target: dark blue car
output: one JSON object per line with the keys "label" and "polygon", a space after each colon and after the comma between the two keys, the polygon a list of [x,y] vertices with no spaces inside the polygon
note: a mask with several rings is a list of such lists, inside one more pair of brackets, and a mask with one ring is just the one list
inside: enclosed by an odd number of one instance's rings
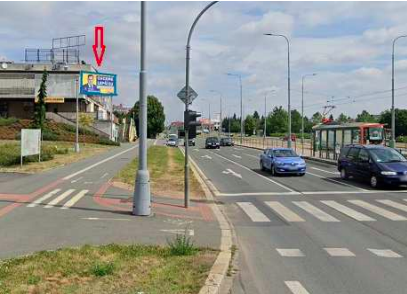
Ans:
{"label": "dark blue car", "polygon": [[262,170],[270,170],[273,175],[284,174],[296,174],[302,176],[306,173],[306,164],[304,160],[291,149],[287,148],[270,148],[264,150],[264,153],[260,155],[260,166]]}
{"label": "dark blue car", "polygon": [[394,185],[407,185],[407,159],[395,149],[379,145],[349,145],[342,148],[338,160],[338,168],[342,179],[346,179],[351,176],[360,179],[369,180],[371,187],[377,188],[383,184]]}

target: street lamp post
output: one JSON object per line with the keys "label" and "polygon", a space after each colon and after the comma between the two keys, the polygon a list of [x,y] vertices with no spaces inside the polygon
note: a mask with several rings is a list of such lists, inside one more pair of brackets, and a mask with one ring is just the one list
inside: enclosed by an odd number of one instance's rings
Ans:
{"label": "street lamp post", "polygon": [[[189,84],[190,72],[190,44],[193,32],[199,20],[206,11],[211,7],[219,1],[212,1],[201,11],[195,19],[189,31],[186,47],[186,80],[185,87],[186,91],[185,95],[186,99],[185,108],[185,112],[188,112],[189,108],[189,96],[190,88]],[[188,151],[189,147],[189,141],[188,126],[184,124],[185,134],[185,153],[184,176],[184,207],[187,208],[189,207],[189,155]]]}
{"label": "street lamp post", "polygon": [[390,147],[394,148],[395,146],[395,139],[396,141],[395,132],[395,99],[394,95],[395,83],[395,63],[394,65],[395,59],[395,44],[398,39],[402,38],[407,37],[407,35],[403,35],[399,36],[393,40],[392,53],[392,100],[391,119],[391,136]]}
{"label": "street lamp post", "polygon": [[242,78],[240,74],[237,74],[227,73],[228,76],[233,76],[239,78],[240,86],[240,107],[241,113],[240,118],[241,130],[240,143],[242,146],[243,142],[243,107],[243,102],[242,85]]}
{"label": "street lamp post", "polygon": [[318,74],[314,73],[311,73],[313,74],[307,74],[302,76],[302,89],[301,94],[302,92],[301,107],[301,144],[302,146],[301,151],[303,156],[304,150],[304,81],[306,77],[316,76]]}
{"label": "street lamp post", "polygon": [[211,90],[209,91],[215,93],[219,94],[219,100],[220,106],[219,104],[220,109],[219,116],[219,137],[221,136],[222,120],[222,93],[219,91],[215,90]]}
{"label": "street lamp post", "polygon": [[79,87],[79,82],[77,77],[75,83],[76,102],[76,123],[75,142],[75,152],[78,153],[80,152],[79,139],[79,101],[78,97]]}
{"label": "street lamp post", "polygon": [[286,40],[287,44],[287,53],[288,77],[288,137],[287,142],[288,148],[291,148],[292,143],[291,132],[291,109],[290,90],[290,43],[288,38],[284,35],[280,34],[275,34],[267,33],[263,35],[275,37],[282,37]]}

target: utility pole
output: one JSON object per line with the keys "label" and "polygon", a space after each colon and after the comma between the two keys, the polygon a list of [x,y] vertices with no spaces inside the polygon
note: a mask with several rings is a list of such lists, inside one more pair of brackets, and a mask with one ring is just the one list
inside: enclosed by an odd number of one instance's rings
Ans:
{"label": "utility pole", "polygon": [[133,214],[139,216],[147,216],[151,214],[151,205],[150,182],[149,172],[147,168],[147,105],[146,88],[147,84],[146,77],[147,73],[146,68],[146,12],[147,1],[141,1],[141,25],[140,27],[141,31],[140,54],[140,73],[139,78],[140,88],[139,92],[140,96],[139,99],[139,115],[140,119],[139,124],[139,165],[136,179],[136,183],[133,198]]}
{"label": "utility pole", "polygon": [[[219,1],[213,1],[207,5],[198,15],[195,19],[190,29],[187,40],[186,51],[186,81],[185,85],[186,93],[185,98],[186,96],[185,102],[186,100],[185,107],[185,112],[188,113],[189,109],[189,105],[193,101],[189,102],[190,88],[189,84],[190,72],[190,44],[192,36],[194,29],[202,15],[211,7]],[[188,127],[185,123],[185,119],[184,118],[185,140],[186,144],[185,145],[185,154],[184,177],[184,207],[187,208],[189,207],[189,152],[188,154],[189,144],[188,140],[189,138],[188,131]]]}
{"label": "utility pole", "polygon": [[79,100],[78,96],[79,88],[79,81],[77,76],[75,83],[75,87],[76,103],[76,125],[75,144],[75,152],[78,153],[80,152],[79,139]]}

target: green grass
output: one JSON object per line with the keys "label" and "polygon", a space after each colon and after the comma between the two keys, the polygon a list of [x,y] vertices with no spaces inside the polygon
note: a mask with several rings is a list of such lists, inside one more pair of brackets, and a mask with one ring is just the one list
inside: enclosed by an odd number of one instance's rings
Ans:
{"label": "green grass", "polygon": [[18,119],[13,117],[9,118],[4,118],[0,117],[0,126],[8,126],[18,122],[20,121]]}
{"label": "green grass", "polygon": [[29,256],[0,261],[0,293],[8,294],[43,293],[97,294],[101,293],[108,294],[134,294],[140,292],[151,294],[187,294],[198,293],[200,288],[203,284],[216,257],[217,251],[197,249],[191,255],[183,256],[177,256],[171,253],[171,249],[167,247],[132,245],[128,246],[112,244],[98,247],[87,245],[79,248],[69,249],[63,249],[51,252],[43,251]]}

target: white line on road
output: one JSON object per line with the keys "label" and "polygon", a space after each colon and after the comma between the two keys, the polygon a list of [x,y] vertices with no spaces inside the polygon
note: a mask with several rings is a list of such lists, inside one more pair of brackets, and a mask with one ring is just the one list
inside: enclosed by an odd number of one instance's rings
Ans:
{"label": "white line on road", "polygon": [[346,248],[324,248],[324,249],[330,256],[335,257],[355,257],[355,254],[348,249]]}
{"label": "white line on road", "polygon": [[200,157],[205,158],[212,160],[211,159],[213,158],[208,155],[205,155]]}
{"label": "white line on road", "polygon": [[86,218],[80,218],[83,220],[99,220],[116,221],[131,221],[132,219],[116,218],[101,218],[93,217],[90,217]]}
{"label": "white line on road", "polygon": [[394,201],[390,200],[386,200],[382,199],[384,200],[375,200],[378,202],[389,206],[403,211],[406,212],[407,212],[407,205],[400,204]]}
{"label": "white line on road", "polygon": [[320,178],[325,179],[329,181],[337,183],[341,185],[343,185],[349,187],[358,189],[360,191],[368,191],[368,190],[361,188],[356,187],[356,186],[345,183],[344,182],[332,179],[322,176],[312,173],[308,172],[306,174],[314,176]]}
{"label": "white line on road", "polygon": [[361,221],[376,221],[376,220],[370,217],[355,210],[345,206],[335,201],[322,201],[320,202],[346,215],[356,220]]}
{"label": "white line on road", "polygon": [[239,159],[243,158],[242,157],[238,155],[234,154],[231,155]]}
{"label": "white line on road", "polygon": [[387,210],[377,206],[371,204],[361,200],[348,200],[348,202],[363,208],[367,210],[375,213],[393,221],[406,221],[407,219],[403,216],[399,215]]}
{"label": "white line on road", "polygon": [[320,220],[324,222],[340,222],[339,220],[328,214],[324,212],[318,208],[311,204],[305,201],[293,201],[294,204],[301,208]]}
{"label": "white line on road", "polygon": [[395,258],[399,258],[403,257],[399,254],[389,249],[375,249],[367,248],[367,250],[368,250],[374,254],[380,257]]}
{"label": "white line on road", "polygon": [[255,206],[250,202],[237,202],[237,205],[241,207],[241,208],[248,216],[253,222],[270,222],[269,218],[265,215]]}
{"label": "white line on road", "polygon": [[241,193],[216,193],[216,196],[227,197],[237,196],[235,197],[243,196],[277,196],[296,195],[300,195],[303,193],[297,192],[245,192]]}
{"label": "white line on road", "polygon": [[248,154],[244,153],[244,155],[249,156],[251,157],[259,160],[259,156],[251,155],[253,154]]}
{"label": "white line on road", "polygon": [[34,207],[51,197],[57,193],[61,191],[61,189],[56,189],[48,193],[42,197],[36,200],[30,204],[27,205],[27,207]]}
{"label": "white line on road", "polygon": [[103,179],[105,177],[110,173],[105,173],[101,178]]}
{"label": "white line on road", "polygon": [[74,177],[87,171],[108,161],[117,157],[138,147],[138,145],[137,145],[130,148],[116,154],[98,162],[83,169],[69,175],[63,178],[63,180],[69,180]]}
{"label": "white line on road", "polygon": [[87,190],[83,190],[78,193],[78,194],[73,197],[63,205],[64,206],[60,208],[62,209],[68,209],[74,205],[77,202],[90,191]]}
{"label": "white line on road", "polygon": [[47,204],[44,208],[49,208],[53,207],[61,201],[67,197],[76,190],[74,189],[69,189],[53,200]]}
{"label": "white line on road", "polygon": [[302,285],[300,282],[296,281],[285,281],[286,286],[288,287],[293,294],[310,294]]}
{"label": "white line on road", "polygon": [[283,257],[303,257],[305,256],[300,249],[286,249],[276,248],[276,251]]}
{"label": "white line on road", "polygon": [[237,173],[230,169],[227,169],[221,173],[226,174],[230,174],[238,178],[242,179],[242,175]]}
{"label": "white line on road", "polygon": [[327,171],[326,170],[314,167],[309,167],[312,169],[320,171],[331,174],[337,175],[341,174],[339,172],[335,172]]}
{"label": "white line on road", "polygon": [[79,177],[79,178],[72,180],[71,183],[75,183],[82,179],[83,179],[83,177]]}
{"label": "white line on road", "polygon": [[240,151],[244,149],[234,147],[233,149],[239,151]]}
{"label": "white line on road", "polygon": [[276,201],[266,201],[265,204],[267,205],[274,211],[286,220],[286,221],[291,222],[304,222],[305,220],[291,210],[286,207],[280,203]]}
{"label": "white line on road", "polygon": [[186,230],[180,229],[164,229],[159,231],[169,233],[180,235],[178,234],[184,235],[186,233],[190,236],[194,236],[195,234],[193,229]]}
{"label": "white line on road", "polygon": [[217,156],[240,167],[251,172],[264,179],[275,184],[280,187],[291,192],[295,192],[295,191],[286,186],[279,183],[258,173],[245,166],[238,163],[223,156],[213,153]]}

